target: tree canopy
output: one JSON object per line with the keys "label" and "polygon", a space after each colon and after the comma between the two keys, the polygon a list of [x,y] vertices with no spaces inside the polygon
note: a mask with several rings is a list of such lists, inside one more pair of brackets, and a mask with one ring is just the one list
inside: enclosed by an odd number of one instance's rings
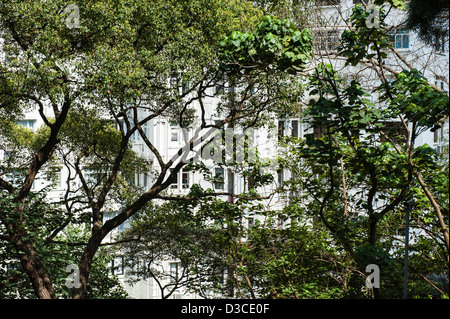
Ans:
{"label": "tree canopy", "polygon": [[434,47],[438,48],[448,42],[449,36],[449,2],[445,0],[435,0],[424,2],[423,1],[411,0],[407,6],[407,14],[406,25],[408,29],[417,31],[420,38],[426,43]]}
{"label": "tree canopy", "polygon": [[[131,222],[131,228],[120,237],[121,248],[142,256],[147,267],[136,272],[156,279],[163,296],[168,297],[181,285],[206,296],[209,291],[225,296],[281,298],[318,298],[369,297],[363,286],[367,264],[375,264],[383,269],[383,288],[372,291],[377,296],[397,298],[403,252],[397,230],[403,229],[405,201],[413,199],[412,226],[421,231],[413,245],[414,296],[430,295],[430,285],[443,298],[448,287],[448,208],[448,159],[443,165],[435,151],[427,145],[417,147],[417,137],[427,129],[437,130],[448,115],[448,95],[432,86],[420,71],[413,67],[390,74],[384,62],[392,48],[385,19],[390,11],[380,8],[380,28],[371,28],[366,23],[373,10],[360,5],[354,6],[335,53],[344,66],[339,72],[331,63],[317,63],[311,30],[300,28],[306,20],[295,14],[299,27],[286,17],[291,14],[276,1],[259,1],[264,10],[247,1],[163,1],[109,0],[98,2],[81,0],[74,6],[59,0],[41,1],[0,1],[0,32],[4,56],[0,65],[0,146],[5,155],[0,167],[0,254],[11,267],[1,272],[2,286],[28,297],[49,298],[123,297],[124,292],[114,277],[108,277],[105,266],[110,260],[104,241],[118,226]],[[236,168],[247,183],[242,194],[219,192],[193,185],[185,197],[167,194],[174,177],[186,167],[216,181],[201,163],[192,163],[192,148],[212,138],[211,129],[261,127],[270,130],[276,117],[299,118],[314,131],[300,138],[293,136],[279,139],[278,171],[263,175],[263,163],[221,162],[222,167]],[[192,133],[174,155],[169,157],[148,129],[162,118]],[[364,87],[357,78],[347,81],[341,74],[359,68],[374,70],[376,86]],[[181,276],[159,269],[157,263],[168,256],[178,259],[183,265]],[[66,266],[75,264],[79,272],[79,284],[69,291],[64,287]],[[43,126],[34,131],[19,122],[27,112],[32,112]],[[291,178],[280,178],[274,192],[264,198],[257,188],[271,184],[286,171]],[[144,171],[152,174],[148,186],[136,184],[135,173]],[[378,1],[374,2],[404,9],[403,0]],[[213,117],[205,105],[208,98],[218,98]],[[281,209],[268,206],[262,199],[277,200],[286,204]],[[138,138],[149,157],[143,157],[133,142]],[[303,99],[305,93],[316,98],[306,105]],[[266,14],[269,6],[284,18]],[[51,201],[45,196],[51,191],[60,193]],[[46,182],[44,189],[35,189],[37,180]],[[65,182],[58,173],[64,168],[67,173]],[[225,201],[221,196],[233,196],[236,201]],[[443,277],[440,283],[429,276]],[[376,96],[378,104],[368,98]]]}
{"label": "tree canopy", "polygon": [[[32,285],[36,296],[40,298],[56,298],[54,281],[38,245],[58,245],[55,238],[73,224],[87,223],[90,236],[66,244],[84,247],[77,263],[80,271],[80,286],[74,289],[74,298],[84,298],[93,261],[104,238],[114,229],[126,221],[169,186],[173,177],[186,163],[188,152],[183,148],[171,159],[165,158],[145,130],[149,122],[162,116],[184,127],[196,119],[202,129],[214,125],[205,120],[205,110],[202,105],[207,90],[212,88],[227,75],[218,67],[231,62],[223,60],[220,64],[219,45],[225,36],[237,32],[252,32],[262,16],[261,11],[249,1],[79,1],[75,6],[57,0],[41,2],[27,1],[2,1],[0,8],[0,25],[4,53],[0,73],[0,120],[2,124],[2,149],[10,156],[2,168],[0,180],[2,195],[10,202],[2,212],[1,239],[20,262]],[[275,60],[292,48],[297,52],[301,47],[299,41],[281,42],[277,39],[298,32],[284,21],[289,29],[270,35],[273,62],[266,58],[262,67],[247,74],[238,84],[244,88],[241,99],[221,104],[219,127],[229,123],[253,125],[271,108],[276,108],[276,88],[272,83],[286,80],[283,70],[274,70]],[[33,184],[47,172],[51,174],[62,167],[69,171],[60,211],[52,211],[59,218],[51,232],[43,234],[39,241],[30,235],[28,224],[37,222],[28,217],[29,202],[34,193]],[[137,135],[142,140],[158,166],[150,188],[137,190],[128,178],[140,167],[148,167],[148,162],[140,160],[130,143]],[[28,111],[34,110],[43,126],[35,132],[17,127],[16,123]],[[267,35],[281,24],[278,19],[265,19],[261,25]],[[259,93],[251,96],[246,93],[255,83],[259,83]],[[116,210],[116,216],[103,223],[103,215]],[[187,91],[179,89],[184,83],[189,83]],[[113,205],[117,199],[121,200],[118,206]],[[204,141],[208,136],[198,136]]]}

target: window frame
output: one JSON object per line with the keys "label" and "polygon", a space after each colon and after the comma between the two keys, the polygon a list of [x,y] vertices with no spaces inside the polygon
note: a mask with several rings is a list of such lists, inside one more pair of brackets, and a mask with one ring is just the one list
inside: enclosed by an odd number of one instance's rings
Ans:
{"label": "window frame", "polygon": [[[224,190],[225,188],[225,169],[221,167],[217,167],[215,168],[214,169],[214,180],[215,178],[214,184],[214,188],[220,190]],[[222,180],[222,182],[217,182],[217,179],[219,175],[221,176]],[[220,171],[221,171],[221,173],[217,172]]]}

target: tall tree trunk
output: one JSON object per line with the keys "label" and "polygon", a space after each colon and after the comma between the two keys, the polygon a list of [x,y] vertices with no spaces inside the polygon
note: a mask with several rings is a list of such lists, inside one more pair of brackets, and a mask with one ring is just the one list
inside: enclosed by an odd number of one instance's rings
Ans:
{"label": "tall tree trunk", "polygon": [[368,234],[368,240],[370,245],[375,246],[377,241],[377,224],[378,220],[373,216],[371,216],[369,217]]}
{"label": "tall tree trunk", "polygon": [[85,298],[86,289],[91,269],[91,265],[94,257],[97,251],[100,246],[101,242],[108,232],[102,228],[93,234],[86,247],[80,260],[79,265],[79,286],[74,289],[73,299],[81,299]]}
{"label": "tall tree trunk", "polygon": [[22,266],[30,280],[35,294],[39,299],[56,299],[56,296],[51,279],[40,259],[36,254],[35,250],[31,246],[30,244],[26,243],[19,239],[15,244],[16,250],[23,252],[19,257]]}

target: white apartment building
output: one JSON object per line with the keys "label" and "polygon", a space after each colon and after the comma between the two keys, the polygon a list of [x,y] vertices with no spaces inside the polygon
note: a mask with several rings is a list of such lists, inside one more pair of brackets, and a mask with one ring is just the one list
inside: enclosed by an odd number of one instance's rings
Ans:
{"label": "white apartment building", "polygon": [[[389,14],[387,23],[392,26],[392,35],[393,43],[398,55],[391,52],[385,62],[386,66],[398,71],[410,65],[423,72],[430,82],[448,93],[449,68],[449,43],[444,41],[438,50],[425,45],[413,32],[409,32],[397,26],[403,21],[404,13],[399,10],[394,10]],[[331,55],[320,55],[321,51],[335,50],[341,32],[347,28],[345,21],[350,15],[354,4],[369,1],[341,0],[319,0],[317,4],[321,24],[311,28],[316,36],[316,59],[312,61],[312,65],[322,62],[330,63],[339,71],[343,66],[343,61]],[[182,170],[173,180],[169,190],[173,194],[178,195],[187,194],[194,183],[206,188],[233,193],[242,193],[247,186],[244,179],[238,174],[217,165],[211,160],[208,165],[213,175],[223,176],[223,183],[213,183],[205,180],[200,173],[195,173]],[[158,117],[147,122],[144,128],[147,136],[160,152],[164,161],[169,160],[186,144],[186,132],[166,118]],[[265,129],[257,129],[251,132],[254,147],[267,158],[274,158],[277,154],[277,137],[278,133],[302,138],[305,134],[314,132],[299,118],[283,118],[276,121],[272,132]],[[132,286],[126,283],[126,270],[122,265],[121,257],[119,255],[113,262],[114,273],[122,280],[130,298],[161,298],[160,290],[154,280],[147,278]],[[144,188],[151,188],[152,169],[158,170],[158,163],[137,132],[132,139],[133,150],[148,161],[153,168],[146,172],[136,173],[135,180],[136,184]],[[442,128],[434,132],[428,131],[419,136],[417,146],[428,144],[440,152],[448,152],[449,123],[448,118]],[[44,124],[37,108],[28,111],[16,124],[35,130]],[[61,165],[60,182],[56,188],[50,191],[48,197],[58,200],[64,196],[68,172],[66,167]],[[350,79],[358,78],[363,85],[374,86],[378,83],[370,83],[371,75],[369,69],[363,71],[355,69],[355,74],[342,74]],[[204,102],[208,111],[206,120],[213,124],[215,120],[213,112],[220,99],[212,97]],[[37,191],[50,184],[42,175],[34,182],[33,189]],[[273,198],[267,204],[276,208],[288,204],[287,199]],[[174,293],[171,298],[194,298],[199,297],[181,290]],[[165,268],[177,271],[178,264],[175,260],[166,262]],[[268,194],[278,185],[258,190],[261,195]],[[283,180],[289,172],[283,172],[275,180],[275,184]],[[0,162],[8,155],[6,150],[0,150]],[[112,242],[115,234],[111,233],[105,240]],[[118,231],[128,226],[124,224],[119,227]],[[251,223],[251,216],[243,223]],[[314,97],[305,98],[305,104]],[[377,96],[373,95],[373,102],[377,102]],[[224,196],[224,199],[233,200],[232,197]],[[143,118],[146,114],[138,114]],[[190,130],[187,134],[194,134]],[[103,216],[107,219],[112,216]],[[368,79],[365,84],[364,79]]]}
{"label": "white apartment building", "polygon": [[[387,66],[398,72],[405,68],[412,66],[423,72],[424,75],[433,85],[448,93],[449,65],[449,55],[448,42],[442,43],[438,50],[423,43],[415,33],[399,28],[404,18],[404,12],[397,10],[388,15],[387,25],[392,25],[392,41],[397,54],[391,52],[385,62]],[[347,28],[345,21],[349,16],[354,5],[363,2],[370,6],[369,1],[341,0],[318,1],[320,19],[323,24],[312,29],[316,37],[315,49],[318,50],[314,64],[320,62],[331,63],[338,72],[343,66],[343,61],[335,57],[321,56],[320,51],[329,51],[335,49],[340,36],[341,32]],[[301,138],[306,134],[313,133],[313,129],[303,122],[301,118],[281,118],[276,121],[274,131],[268,132],[265,128],[253,131],[254,145],[260,153],[270,157],[277,156],[277,134],[290,135]],[[210,163],[211,171],[224,177],[224,183],[213,185],[203,180],[201,174],[192,174],[188,172],[180,172],[170,189],[175,194],[186,194],[193,183],[197,183],[206,188],[210,187],[218,191],[227,188],[231,192],[239,193],[245,190],[245,183],[241,176],[223,168],[217,167]],[[169,159],[183,145],[183,135],[178,127],[174,126],[162,119],[153,128],[163,143],[158,145],[163,148],[164,156]],[[428,144],[440,152],[448,152],[449,121],[447,119],[442,127],[434,132],[428,131],[421,134],[417,140],[417,146]],[[142,282],[136,286],[127,288],[130,292],[130,296],[138,298],[158,297],[158,289],[149,280],[148,285]],[[355,68],[354,73],[342,74],[343,78],[357,79],[367,87],[372,88],[380,84],[372,81],[374,77],[370,70],[359,70]],[[290,204],[288,200],[276,196],[266,204],[275,208]],[[282,180],[289,177],[289,172],[279,172],[273,187],[277,187]],[[181,290],[172,296],[175,298],[189,298],[197,296],[187,294]],[[259,194],[268,194],[274,189],[269,187],[264,189],[258,189]],[[212,98],[208,105],[213,109],[218,101]],[[251,223],[254,216],[249,217],[244,223]],[[372,102],[377,102],[377,95],[372,95]],[[305,98],[305,105],[315,96]],[[167,267],[176,267],[176,260]],[[215,120],[210,118],[211,123]]]}

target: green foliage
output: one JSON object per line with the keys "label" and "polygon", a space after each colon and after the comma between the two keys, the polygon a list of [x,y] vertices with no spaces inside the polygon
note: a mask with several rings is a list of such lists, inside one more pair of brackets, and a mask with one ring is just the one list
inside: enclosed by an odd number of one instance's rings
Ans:
{"label": "green foliage", "polygon": [[[178,84],[189,82],[210,86],[222,79],[241,87],[243,92],[226,94],[229,99],[220,104],[217,114],[245,127],[268,120],[267,110],[289,116],[302,112],[299,101],[305,87],[292,76],[303,70],[312,57],[312,36],[309,30],[298,31],[291,20],[265,15],[249,1],[91,1],[78,0],[81,16],[79,28],[71,29],[66,26],[63,11],[67,3],[59,0],[45,1],[1,1],[0,22],[6,57],[0,66],[0,146],[13,152],[1,167],[1,177],[13,175],[14,185],[21,186],[33,156],[44,150],[51,160],[45,160],[42,169],[55,179],[55,158],[72,168],[89,167],[94,173],[83,189],[74,190],[68,202],[48,203],[44,195],[31,193],[22,199],[2,185],[0,201],[2,242],[0,256],[7,269],[0,267],[1,297],[34,297],[24,270],[12,263],[25,254],[7,240],[13,231],[25,241],[44,265],[58,295],[68,299],[72,293],[65,288],[65,265],[77,264],[92,234],[92,220],[98,221],[110,207],[99,203],[118,201],[126,208],[143,203],[143,190],[130,181],[136,171],[147,167],[129,148],[130,130],[142,105],[153,117],[164,116],[187,126],[195,120],[191,108],[186,106]],[[152,202],[141,209],[130,229],[123,233],[123,248],[129,256],[141,258],[149,267],[135,269],[136,281],[143,275],[174,280],[161,289],[166,298],[180,285],[205,295],[206,289],[227,297],[233,290],[240,297],[291,298],[323,298],[368,297],[364,290],[364,268],[373,262],[381,267],[383,296],[397,298],[403,255],[397,232],[403,229],[405,199],[414,198],[411,226],[433,236],[420,235],[411,247],[411,289],[417,298],[432,294],[420,277],[429,276],[440,288],[445,288],[448,252],[442,246],[437,218],[427,197],[412,173],[419,170],[448,220],[448,166],[442,165],[428,145],[412,150],[420,128],[437,128],[436,123],[448,115],[448,97],[432,88],[417,70],[402,71],[391,84],[386,81],[375,91],[366,91],[357,80],[347,85],[331,65],[320,64],[309,79],[310,94],[319,95],[318,100],[307,107],[308,125],[321,128],[321,134],[283,140],[286,154],[279,162],[281,167],[292,172],[293,178],[282,183],[278,195],[291,204],[275,212],[261,204],[257,188],[274,180],[273,176],[260,173],[259,168],[232,163],[245,176],[249,191],[236,197],[234,203],[212,196],[214,191],[195,185],[187,197],[197,197],[190,201],[176,198],[170,203],[158,206]],[[338,55],[346,59],[345,67],[359,66],[364,59],[384,60],[390,47],[385,8],[380,8],[380,28],[369,27],[366,22],[374,12],[356,4],[349,19],[352,28],[343,33]],[[111,257],[110,251],[100,250],[92,262],[87,298],[123,298],[124,292],[116,278],[108,276],[107,263]],[[36,107],[45,125],[36,132],[17,126],[16,122],[30,107]],[[157,269],[158,259],[179,259],[186,273],[179,279]],[[384,128],[386,123],[399,116],[413,126],[407,139],[397,131]],[[386,107],[380,108],[368,99],[372,93],[379,93]],[[254,215],[263,216],[251,227],[245,227],[242,222]],[[401,9],[403,0],[375,1],[378,5],[386,3]],[[194,164],[192,168],[204,173],[207,167]],[[50,115],[43,113],[43,104],[50,106]],[[175,85],[167,84],[170,77],[177,77]]]}
{"label": "green foliage", "polygon": [[[21,231],[25,233],[24,239],[34,244],[36,248],[36,256],[42,260],[53,281],[56,292],[62,298],[71,298],[73,290],[66,287],[66,280],[71,273],[65,271],[68,265],[76,265],[83,250],[83,245],[78,244],[87,240],[89,233],[88,228],[78,223],[72,223],[65,228],[64,235],[55,236],[55,230],[63,224],[70,220],[70,216],[64,212],[59,203],[50,203],[46,201],[44,193],[33,193],[30,197],[27,205],[24,209],[23,217],[19,217],[19,214],[10,214],[8,218],[25,218],[29,223],[25,224]],[[18,252],[10,245],[2,245],[0,252],[0,298],[35,298],[34,292],[26,274],[18,261]],[[125,298],[126,293],[117,279],[109,275],[108,263],[112,257],[100,252],[92,267],[92,278],[88,287],[88,297],[96,299]],[[0,196],[0,210],[14,212],[14,203],[10,197]],[[1,236],[9,236],[2,229]]]}
{"label": "green foliage", "polygon": [[386,92],[382,98],[383,101],[390,100],[392,116],[400,114],[404,115],[406,119],[422,127],[429,128],[436,128],[440,126],[435,125],[448,115],[448,110],[449,100],[448,95],[443,92],[438,91],[431,87],[423,76],[418,70],[413,69],[409,71],[405,70],[396,76],[396,80],[391,83],[391,87],[389,93]]}
{"label": "green foliage", "polygon": [[[154,205],[149,205],[139,215],[134,218],[130,228],[123,232],[119,237],[124,243],[119,247],[123,253],[125,264],[128,268],[128,280],[131,285],[144,278],[152,278],[160,284],[161,295],[164,299],[170,297],[175,290],[181,288],[196,292],[207,298],[209,296],[204,294],[213,291],[217,292],[226,290],[220,280],[220,275],[227,266],[224,257],[227,248],[223,244],[226,239],[221,231],[206,222],[205,213],[195,214],[192,209],[193,203],[179,200],[179,202],[169,202],[160,206]],[[177,277],[165,262],[179,261],[180,268]],[[217,214],[223,217],[228,213],[221,208]],[[218,202],[216,207],[210,209],[215,210],[222,206]]]}
{"label": "green foliage", "polygon": [[386,58],[387,54],[384,49],[388,48],[391,44],[390,43],[389,37],[385,30],[387,26],[384,21],[386,17],[383,7],[379,8],[379,17],[380,24],[378,28],[370,27],[366,22],[375,9],[372,8],[372,11],[367,11],[360,5],[355,5],[349,20],[352,25],[352,29],[344,31],[341,36],[342,40],[339,49],[339,55],[346,57],[346,65],[350,65],[355,66],[364,58],[370,59],[375,57]]}
{"label": "green foliage", "polygon": [[[68,25],[67,1],[52,0],[43,2],[29,1],[0,1],[0,29],[5,57],[0,63],[0,147],[8,150],[13,146],[10,158],[2,163],[0,174],[2,194],[12,201],[12,210],[2,210],[2,228],[18,232],[22,240],[36,251],[42,249],[43,253],[34,256],[44,261],[57,234],[62,234],[70,225],[85,221],[93,222],[100,228],[102,213],[107,212],[115,199],[125,207],[133,204],[144,191],[131,181],[136,171],[145,168],[147,163],[136,156],[129,146],[135,117],[133,112],[144,109],[152,115],[179,119],[180,124],[193,121],[192,107],[184,107],[184,94],[167,82],[176,72],[183,82],[211,81],[216,76],[217,48],[219,41],[233,30],[252,30],[262,13],[248,1],[120,1],[112,0],[97,2],[80,0],[76,4],[80,14],[79,25],[73,28]],[[58,211],[49,209],[47,214],[39,217],[39,225],[47,223],[53,225],[54,236],[44,233],[41,239],[35,231],[32,218],[24,219],[33,200],[28,198],[28,191],[35,177],[45,172],[54,179],[58,179],[57,170],[63,165],[71,171],[68,180],[66,196]],[[32,108],[45,124],[35,133],[15,126],[15,122]],[[54,274],[49,262],[41,273],[48,273],[59,295],[60,276]],[[67,239],[79,249],[73,260],[79,259],[85,246],[76,243],[89,241],[81,236]],[[28,252],[16,251],[10,258],[14,260]],[[82,179],[86,169],[90,169],[90,178]],[[9,244],[10,236],[2,237],[2,244]],[[5,180],[25,192],[16,192]],[[97,287],[92,293],[96,296],[104,293]],[[72,184],[73,179],[80,179],[82,186]],[[52,256],[65,255],[63,249]],[[27,175],[31,182],[23,187]],[[64,217],[50,222],[55,216]],[[105,289],[111,286],[105,281]]]}
{"label": "green foliage", "polygon": [[[352,262],[347,264],[349,289],[343,294],[348,297],[364,297],[360,287],[360,279],[350,265],[363,272],[366,266],[372,263],[378,265],[383,273],[380,293],[386,298],[400,298],[400,292],[395,288],[401,285],[403,247],[398,241],[398,230],[403,228],[404,215],[399,217],[404,209],[403,201],[413,197],[418,206],[417,216],[410,226],[421,230],[417,244],[410,248],[415,252],[424,249],[431,254],[422,259],[416,255],[412,258],[416,264],[411,277],[412,295],[422,296],[430,290],[420,283],[424,275],[432,277],[434,282],[443,290],[449,282],[442,275],[448,267],[445,261],[449,253],[437,248],[443,245],[443,239],[426,236],[440,229],[433,207],[416,180],[412,176],[416,170],[420,171],[438,202],[446,213],[448,184],[439,178],[433,180],[427,177],[435,169],[437,178],[446,167],[439,161],[435,152],[427,144],[412,150],[418,136],[426,129],[437,129],[441,120],[448,116],[448,96],[434,89],[416,69],[400,72],[391,84],[381,77],[381,85],[373,91],[364,88],[356,81],[347,84],[331,66],[322,64],[318,66],[309,83],[310,95],[319,95],[313,104],[307,106],[305,122],[316,129],[313,134],[306,134],[304,139],[287,139],[282,143],[286,152],[282,162],[283,168],[291,171],[295,177],[283,183],[283,190],[293,192],[289,201],[304,208],[304,215],[317,222],[316,226],[324,227],[329,230],[337,249],[343,249]],[[352,28],[344,32],[338,54],[346,58],[346,68],[358,66],[366,59],[374,58],[379,61],[387,57],[386,49],[390,47],[387,28],[383,21],[386,17],[384,11],[380,9],[380,28],[370,28],[365,21],[371,13],[356,5],[350,18]],[[410,125],[402,131],[384,126],[394,118],[398,118],[401,126],[404,120]],[[380,94],[382,107],[371,102],[369,98],[373,94]],[[424,260],[433,260],[431,267],[425,271]],[[431,253],[432,245],[440,252]],[[298,170],[298,162],[302,167]]]}
{"label": "green foliage", "polygon": [[448,39],[449,33],[448,28],[449,26],[448,21],[449,3],[445,0],[432,0],[425,3],[423,1],[411,0],[407,6],[407,12],[406,27],[411,30],[417,31],[421,40],[428,44],[438,48],[443,39]]}
{"label": "green foliage", "polygon": [[275,227],[283,217],[279,212],[268,212],[265,222],[257,224],[247,230],[248,241],[245,246],[249,248],[245,255],[249,270],[255,284],[255,289],[262,298],[278,298],[325,299],[341,298],[346,294],[340,282],[344,269],[332,262],[336,252],[326,231],[309,226],[303,222],[291,222],[282,228]]}
{"label": "green foliage", "polygon": [[281,20],[270,16],[265,16],[257,26],[254,33],[234,31],[220,42],[220,58],[223,64],[222,68],[228,72],[232,73],[248,72],[255,68],[266,69],[269,65],[286,72],[294,74],[298,71],[303,69],[308,61],[311,57],[312,43],[312,33],[307,28],[303,31],[298,31],[290,20],[285,19]]}

